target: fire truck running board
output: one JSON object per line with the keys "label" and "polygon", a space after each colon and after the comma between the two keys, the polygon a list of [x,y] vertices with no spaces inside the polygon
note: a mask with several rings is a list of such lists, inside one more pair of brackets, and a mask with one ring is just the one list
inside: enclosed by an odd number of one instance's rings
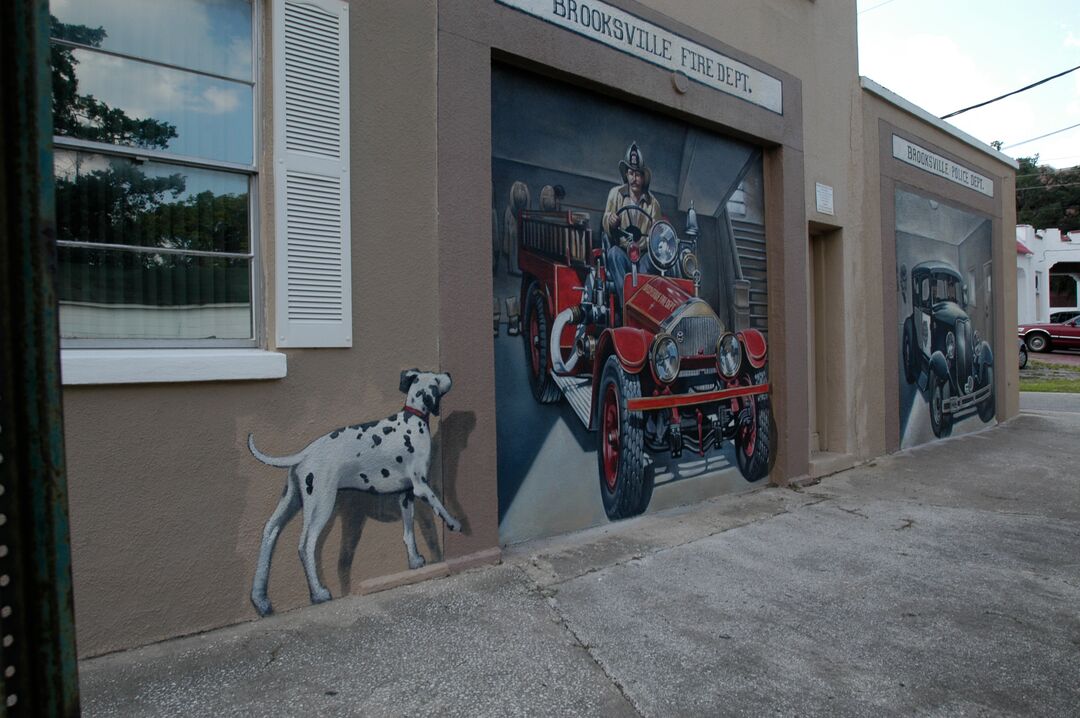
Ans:
{"label": "fire truck running board", "polygon": [[574,377],[562,377],[552,374],[554,380],[572,408],[587,429],[591,422],[591,402],[592,398],[591,383],[590,378]]}

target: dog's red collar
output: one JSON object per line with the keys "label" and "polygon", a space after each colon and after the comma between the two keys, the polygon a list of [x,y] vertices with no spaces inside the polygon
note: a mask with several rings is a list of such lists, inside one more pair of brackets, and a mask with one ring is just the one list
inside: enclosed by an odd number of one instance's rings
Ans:
{"label": "dog's red collar", "polygon": [[417,409],[407,405],[403,406],[403,411],[416,416],[426,423],[428,422],[429,416],[428,412],[423,412]]}

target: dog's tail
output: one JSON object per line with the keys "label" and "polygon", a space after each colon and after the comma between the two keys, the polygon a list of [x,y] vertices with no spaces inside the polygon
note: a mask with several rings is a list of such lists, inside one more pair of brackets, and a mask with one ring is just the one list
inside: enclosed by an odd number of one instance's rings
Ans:
{"label": "dog's tail", "polygon": [[249,433],[248,440],[248,447],[253,456],[262,463],[277,467],[290,467],[299,463],[304,457],[306,453],[306,449],[296,454],[282,457],[275,457],[267,455],[258,450],[254,442],[253,433]]}

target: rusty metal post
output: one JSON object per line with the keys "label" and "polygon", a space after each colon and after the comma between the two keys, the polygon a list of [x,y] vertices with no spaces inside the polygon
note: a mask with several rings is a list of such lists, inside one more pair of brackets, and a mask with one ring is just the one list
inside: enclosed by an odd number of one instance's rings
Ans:
{"label": "rusty metal post", "polygon": [[54,281],[56,264],[48,0],[5,0],[0,6],[0,92],[5,108],[0,114],[0,677],[0,716],[73,716],[79,713],[62,416],[57,311]]}

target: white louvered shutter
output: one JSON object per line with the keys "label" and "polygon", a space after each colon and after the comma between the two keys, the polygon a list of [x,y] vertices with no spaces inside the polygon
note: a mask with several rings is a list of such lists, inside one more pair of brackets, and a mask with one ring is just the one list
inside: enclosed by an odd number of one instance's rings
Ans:
{"label": "white louvered shutter", "polygon": [[339,0],[274,0],[273,13],[275,244],[276,345],[280,347],[348,347],[352,345],[348,114],[348,30],[347,4]]}

